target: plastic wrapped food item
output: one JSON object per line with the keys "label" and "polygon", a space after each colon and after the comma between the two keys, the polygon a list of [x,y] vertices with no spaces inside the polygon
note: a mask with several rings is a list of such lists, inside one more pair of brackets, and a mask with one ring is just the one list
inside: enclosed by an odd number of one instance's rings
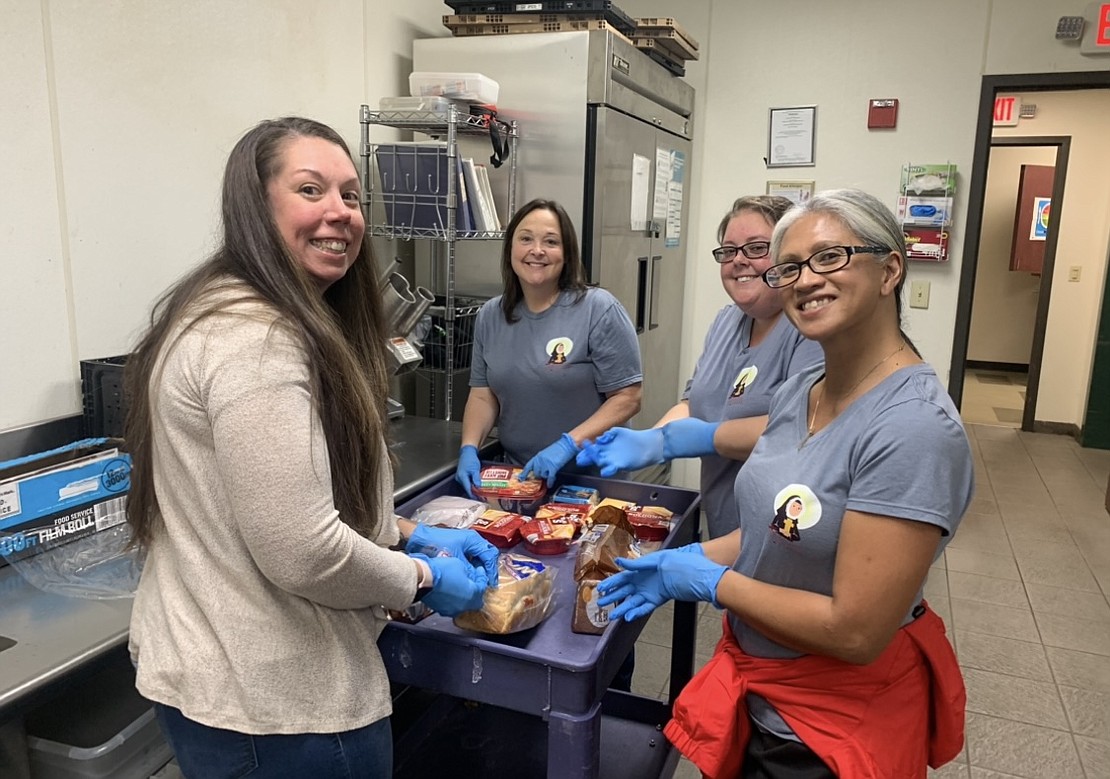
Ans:
{"label": "plastic wrapped food item", "polygon": [[456,496],[440,496],[429,501],[413,512],[412,521],[435,526],[454,528],[469,528],[481,514],[486,510],[487,506],[484,502]]}
{"label": "plastic wrapped food item", "polygon": [[530,515],[544,500],[547,490],[545,482],[541,479],[521,479],[522,468],[505,465],[485,465],[480,472],[480,485],[472,488],[473,495],[486,501],[489,507],[513,513]]}
{"label": "plastic wrapped food item", "polygon": [[575,606],[572,616],[572,633],[601,634],[609,623],[609,616],[615,604],[603,607],[597,604],[596,584],[621,569],[616,562],[616,558],[635,558],[640,555],[633,535],[626,523],[624,525],[614,524],[596,524],[583,535],[576,560],[574,576],[577,583]]}
{"label": "plastic wrapped food item", "polygon": [[576,504],[590,506],[598,504],[600,497],[599,491],[595,488],[570,485],[563,485],[558,488],[553,497],[552,502],[566,504]]}
{"label": "plastic wrapped food item", "polygon": [[512,547],[521,540],[521,528],[529,520],[521,515],[495,509],[487,508],[481,516],[475,521],[472,528],[493,545],[502,549]]}
{"label": "plastic wrapped food item", "polygon": [[536,519],[525,523],[521,529],[521,533],[525,548],[533,554],[544,555],[556,555],[567,551],[574,537],[577,527],[574,523],[564,520]]}
{"label": "plastic wrapped food item", "polygon": [[554,581],[557,569],[538,560],[510,553],[503,553],[499,559],[499,587],[486,590],[482,610],[464,612],[456,616],[453,621],[456,626],[463,629],[495,634],[508,634],[528,629],[537,625],[554,610]]}

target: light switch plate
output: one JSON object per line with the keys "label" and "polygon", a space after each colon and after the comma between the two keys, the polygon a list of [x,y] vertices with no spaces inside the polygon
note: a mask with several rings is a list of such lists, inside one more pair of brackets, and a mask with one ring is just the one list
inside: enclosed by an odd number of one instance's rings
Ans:
{"label": "light switch plate", "polygon": [[930,284],[928,281],[912,281],[910,287],[910,297],[909,304],[911,308],[927,309],[929,306]]}

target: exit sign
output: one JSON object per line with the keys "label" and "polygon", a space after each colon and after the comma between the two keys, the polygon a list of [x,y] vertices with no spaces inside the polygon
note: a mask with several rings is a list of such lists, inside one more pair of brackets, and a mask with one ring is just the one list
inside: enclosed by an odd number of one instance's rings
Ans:
{"label": "exit sign", "polygon": [[1084,14],[1088,31],[1081,42],[1080,51],[1084,54],[1110,54],[1110,3],[1092,3],[1087,5]]}
{"label": "exit sign", "polygon": [[1021,100],[1019,96],[1013,95],[997,95],[995,98],[993,114],[993,126],[1016,126],[1019,122],[1019,114],[1021,106]]}

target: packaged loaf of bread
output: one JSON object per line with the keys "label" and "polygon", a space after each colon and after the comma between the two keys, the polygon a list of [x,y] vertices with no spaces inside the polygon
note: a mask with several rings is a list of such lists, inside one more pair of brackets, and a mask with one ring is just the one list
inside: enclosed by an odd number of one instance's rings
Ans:
{"label": "packaged loaf of bread", "polygon": [[596,588],[601,579],[593,578],[587,578],[577,582],[575,606],[572,619],[572,633],[599,635],[604,632],[610,621],[610,614],[617,604],[599,606]]}
{"label": "packaged loaf of bread", "polygon": [[502,553],[499,559],[499,574],[498,587],[486,590],[481,610],[464,612],[454,617],[454,624],[463,629],[492,634],[505,634],[517,632],[536,626],[554,610],[554,581],[557,571],[554,567],[532,558],[510,553]]}
{"label": "packaged loaf of bread", "polygon": [[575,581],[580,581],[586,578],[604,578],[621,570],[616,562],[616,558],[637,558],[639,554],[632,531],[625,520],[624,525],[616,524],[596,524],[582,535],[576,559],[574,575]]}

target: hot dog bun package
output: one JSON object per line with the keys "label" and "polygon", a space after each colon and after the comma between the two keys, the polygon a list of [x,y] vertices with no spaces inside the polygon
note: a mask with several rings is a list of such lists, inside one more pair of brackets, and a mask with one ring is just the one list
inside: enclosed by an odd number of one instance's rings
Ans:
{"label": "hot dog bun package", "polygon": [[498,587],[487,589],[484,596],[483,606],[480,610],[463,612],[452,620],[457,627],[478,632],[496,634],[507,634],[522,631],[536,626],[554,610],[553,585],[557,569],[538,560],[513,553],[502,553],[499,558],[499,570]]}

